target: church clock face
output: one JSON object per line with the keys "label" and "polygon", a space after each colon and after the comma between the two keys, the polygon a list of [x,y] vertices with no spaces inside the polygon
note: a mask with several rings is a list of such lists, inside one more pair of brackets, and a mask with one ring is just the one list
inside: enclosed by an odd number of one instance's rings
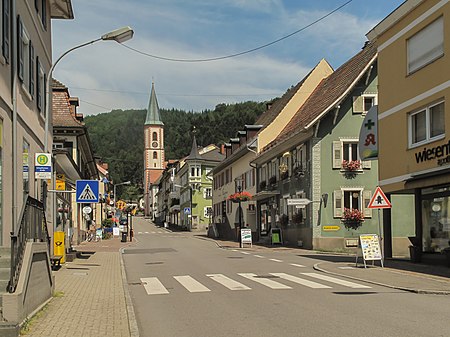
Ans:
{"label": "church clock face", "polygon": [[158,142],[154,141],[153,143],[152,141],[152,147],[156,148],[157,146],[158,148]]}

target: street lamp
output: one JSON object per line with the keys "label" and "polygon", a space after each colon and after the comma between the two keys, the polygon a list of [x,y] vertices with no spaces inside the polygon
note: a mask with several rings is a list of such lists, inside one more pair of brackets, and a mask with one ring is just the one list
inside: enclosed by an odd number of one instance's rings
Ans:
{"label": "street lamp", "polygon": [[[242,237],[241,233],[242,225],[242,215],[241,202],[241,198],[238,198],[238,207],[239,225],[239,230],[238,235],[240,246],[241,249],[242,247]],[[235,178],[235,181],[237,192],[240,193],[242,192],[242,178]]]}
{"label": "street lamp", "polygon": [[47,104],[45,110],[46,113],[45,118],[45,131],[44,148],[44,152],[48,152],[48,142],[50,119],[51,105],[51,93],[52,77],[53,71],[55,67],[64,56],[75,50],[94,43],[102,40],[106,41],[113,40],[119,43],[122,43],[132,38],[134,33],[134,32],[130,27],[126,26],[107,33],[96,39],[76,46],[71,48],[62,54],[52,65],[49,71],[47,76],[46,89],[46,99]]}
{"label": "street lamp", "polygon": [[131,181],[125,181],[127,182],[117,183],[119,184],[114,184],[114,190],[113,188],[114,198],[114,217],[116,214],[116,187],[122,185],[130,185],[131,183]]}

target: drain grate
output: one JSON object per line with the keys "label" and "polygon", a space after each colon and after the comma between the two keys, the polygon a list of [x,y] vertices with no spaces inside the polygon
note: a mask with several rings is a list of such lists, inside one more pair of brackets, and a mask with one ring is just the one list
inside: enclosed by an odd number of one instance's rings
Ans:
{"label": "drain grate", "polygon": [[244,257],[238,256],[232,256],[227,258],[231,259],[241,259]]}
{"label": "drain grate", "polygon": [[163,264],[163,262],[150,262],[146,263],[146,265],[156,265]]}
{"label": "drain grate", "polygon": [[67,269],[72,270],[89,270],[89,268],[81,267],[67,267]]}

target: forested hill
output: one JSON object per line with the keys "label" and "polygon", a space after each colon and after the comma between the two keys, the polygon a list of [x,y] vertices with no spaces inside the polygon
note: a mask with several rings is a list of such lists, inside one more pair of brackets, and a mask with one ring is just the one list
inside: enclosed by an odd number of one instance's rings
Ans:
{"label": "forested hill", "polygon": [[[194,125],[196,129],[196,138],[199,146],[205,146],[211,144],[221,144],[236,136],[237,131],[242,130],[245,124],[253,124],[256,120],[265,110],[265,103],[250,102],[232,104],[218,104],[214,110],[207,110],[197,113],[173,109],[160,109],[161,118],[164,124],[166,160],[173,159],[179,159],[189,154],[192,142],[192,131]],[[97,115],[87,116],[84,120],[87,127],[95,155],[109,163],[109,170],[111,177],[114,181],[121,182],[129,180],[140,187],[143,179],[143,129],[147,110],[112,110],[114,111]]]}

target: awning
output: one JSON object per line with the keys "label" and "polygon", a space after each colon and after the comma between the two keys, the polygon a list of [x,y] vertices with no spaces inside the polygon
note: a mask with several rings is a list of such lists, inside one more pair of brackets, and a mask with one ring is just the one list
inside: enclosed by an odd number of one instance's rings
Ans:
{"label": "awning", "polygon": [[280,193],[281,192],[277,191],[273,190],[275,191],[262,191],[254,195],[251,200],[256,201],[267,199],[268,199],[272,197],[279,195]]}
{"label": "awning", "polygon": [[426,173],[418,174],[414,175],[410,178],[405,181],[405,189],[421,188],[449,184],[450,182],[450,168],[440,170]]}
{"label": "awning", "polygon": [[67,151],[61,150],[54,150],[53,154],[55,161],[55,168],[57,173],[61,173],[65,174],[67,180],[71,181],[73,183],[81,179],[81,174],[78,169],[77,165]]}

